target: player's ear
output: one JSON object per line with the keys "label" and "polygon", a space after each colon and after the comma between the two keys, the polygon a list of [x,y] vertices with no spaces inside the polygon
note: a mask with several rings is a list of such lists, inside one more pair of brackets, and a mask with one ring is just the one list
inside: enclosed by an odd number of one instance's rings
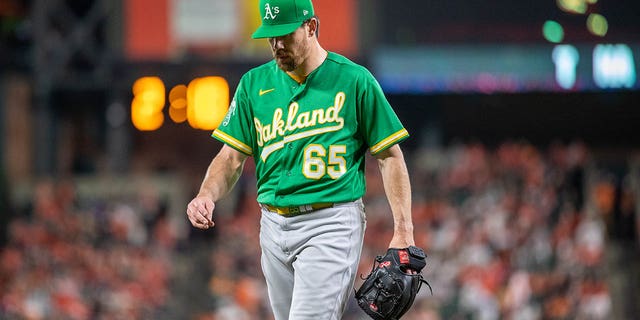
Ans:
{"label": "player's ear", "polygon": [[317,38],[319,35],[319,20],[318,18],[314,16],[315,17],[310,18],[307,24],[308,26],[308,37],[312,37],[315,34]]}

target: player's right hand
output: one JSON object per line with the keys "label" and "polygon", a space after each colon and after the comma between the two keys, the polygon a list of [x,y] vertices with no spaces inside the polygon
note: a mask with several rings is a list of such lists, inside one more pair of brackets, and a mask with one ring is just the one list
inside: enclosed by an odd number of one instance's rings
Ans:
{"label": "player's right hand", "polygon": [[215,205],[213,201],[209,197],[203,196],[199,196],[195,198],[188,204],[186,212],[189,220],[194,227],[202,229],[207,229],[214,226],[215,224],[212,219],[213,212]]}

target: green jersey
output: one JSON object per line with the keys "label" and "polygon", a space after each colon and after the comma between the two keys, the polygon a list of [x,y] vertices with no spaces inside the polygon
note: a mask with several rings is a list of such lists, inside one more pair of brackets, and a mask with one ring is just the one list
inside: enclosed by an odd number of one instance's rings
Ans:
{"label": "green jersey", "polygon": [[278,207],[307,205],[317,203],[354,201],[365,194],[365,154],[368,149],[374,155],[407,138],[408,133],[386,99],[378,83],[367,69],[338,54],[330,52],[325,61],[307,77],[306,81],[299,83],[279,68],[273,60],[249,71],[241,79],[225,119],[213,133],[213,137],[241,152],[254,158],[256,165],[258,202]]}

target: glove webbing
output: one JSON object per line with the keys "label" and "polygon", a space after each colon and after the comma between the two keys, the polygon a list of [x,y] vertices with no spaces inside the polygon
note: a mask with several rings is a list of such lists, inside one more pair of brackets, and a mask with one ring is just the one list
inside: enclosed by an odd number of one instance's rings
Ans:
{"label": "glove webbing", "polygon": [[[370,272],[368,276],[364,278],[362,274],[360,276],[361,280],[365,280],[372,275],[374,271],[379,265],[383,260],[384,256],[380,255],[377,255],[375,259],[377,263],[374,263]],[[420,282],[418,287],[418,291],[420,290],[423,283],[427,285],[429,287],[431,295],[433,295],[433,291],[431,285],[426,281],[422,275],[423,274],[417,273],[419,274],[415,274],[419,277]]]}

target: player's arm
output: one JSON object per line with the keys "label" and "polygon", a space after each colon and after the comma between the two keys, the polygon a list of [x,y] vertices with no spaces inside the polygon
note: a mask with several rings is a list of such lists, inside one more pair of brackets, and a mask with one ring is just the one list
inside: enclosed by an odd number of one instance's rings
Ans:
{"label": "player's arm", "polygon": [[226,145],[224,145],[209,165],[198,194],[187,206],[187,214],[189,219],[193,226],[202,229],[207,229],[214,225],[212,218],[215,202],[227,194],[233,188],[241,174],[247,155],[236,150]]}
{"label": "player's arm", "polygon": [[394,230],[393,237],[388,248],[405,248],[415,244],[413,233],[413,226],[411,212],[411,190],[408,172],[401,148],[397,144],[376,154],[376,156],[381,173],[385,192],[390,205],[393,216],[394,224]]}

